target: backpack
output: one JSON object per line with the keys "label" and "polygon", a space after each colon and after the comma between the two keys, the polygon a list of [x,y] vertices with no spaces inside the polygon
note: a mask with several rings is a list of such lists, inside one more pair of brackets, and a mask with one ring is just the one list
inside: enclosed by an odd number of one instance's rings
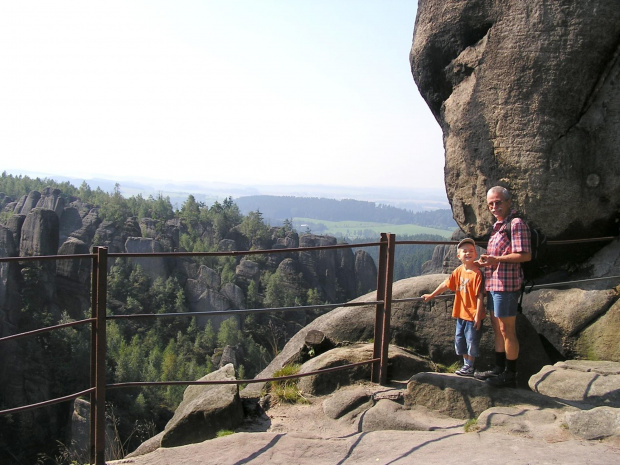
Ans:
{"label": "backpack", "polygon": [[[532,291],[536,280],[543,276],[547,271],[547,266],[544,258],[547,250],[547,236],[539,230],[535,228],[527,221],[522,217],[517,214],[510,217],[510,225],[504,228],[503,232],[507,237],[510,242],[511,238],[511,228],[512,220],[516,218],[521,218],[526,223],[530,230],[531,248],[531,261],[520,263],[523,272],[524,278],[518,305],[518,312],[522,313],[522,303],[524,292],[528,293]],[[526,286],[529,286],[529,290],[526,291]]]}

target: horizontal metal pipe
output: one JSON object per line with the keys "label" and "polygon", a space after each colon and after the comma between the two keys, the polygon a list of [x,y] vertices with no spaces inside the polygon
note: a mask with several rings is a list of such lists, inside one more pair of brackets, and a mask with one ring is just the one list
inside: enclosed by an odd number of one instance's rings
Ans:
{"label": "horizontal metal pipe", "polygon": [[65,323],[38,329],[30,331],[12,335],[0,338],[0,342],[21,338],[22,337],[31,336],[42,333],[52,331],[52,330],[81,325],[94,322],[96,320],[93,318]]}
{"label": "horizontal metal pipe", "polygon": [[73,394],[68,395],[63,397],[57,398],[42,402],[9,409],[3,410],[0,411],[0,416],[3,415],[21,412],[29,410],[48,406],[72,400],[95,391],[95,388],[93,387],[86,390]]}
{"label": "horizontal metal pipe", "polygon": [[210,315],[215,315],[265,313],[272,312],[305,310],[321,308],[328,308],[349,307],[370,305],[374,305],[378,303],[382,303],[382,301],[364,301],[362,302],[353,302],[330,304],[313,305],[286,307],[251,309],[238,309],[218,311],[188,312],[171,313],[147,314],[110,315],[106,317],[108,320],[119,319],[149,318],[168,317],[188,317]]}
{"label": "horizontal metal pipe", "polygon": [[110,389],[132,387],[161,386],[172,385],[202,385],[233,384],[246,384],[279,381],[311,376],[331,372],[340,371],[354,367],[378,362],[380,358],[376,358],[360,362],[353,363],[336,367],[333,367],[306,373],[278,377],[254,379],[230,380],[194,381],[175,381],[153,382],[131,382],[108,384],[105,388]]}

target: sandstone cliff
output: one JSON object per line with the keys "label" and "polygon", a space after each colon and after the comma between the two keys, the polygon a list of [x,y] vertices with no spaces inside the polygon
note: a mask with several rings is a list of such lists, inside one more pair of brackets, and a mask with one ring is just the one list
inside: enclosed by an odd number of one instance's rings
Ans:
{"label": "sandstone cliff", "polygon": [[412,73],[420,91],[443,130],[445,153],[445,183],[455,220],[467,233],[482,237],[492,222],[485,199],[487,189],[500,183],[512,190],[518,207],[549,236],[555,238],[578,238],[617,234],[620,205],[620,120],[618,116],[620,109],[620,11],[617,0],[522,1],[516,0],[420,0],[410,57]]}

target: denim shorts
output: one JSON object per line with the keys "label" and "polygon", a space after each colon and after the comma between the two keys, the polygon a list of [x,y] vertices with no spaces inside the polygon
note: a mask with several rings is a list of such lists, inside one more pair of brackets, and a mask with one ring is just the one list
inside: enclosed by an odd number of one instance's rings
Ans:
{"label": "denim shorts", "polygon": [[479,330],[475,330],[474,322],[458,318],[456,320],[455,345],[456,354],[461,356],[466,354],[473,357],[479,357],[479,348],[482,331],[482,323]]}
{"label": "denim shorts", "polygon": [[488,291],[487,298],[487,310],[493,313],[494,316],[499,318],[512,317],[516,316],[518,311],[518,302],[520,294],[520,291]]}

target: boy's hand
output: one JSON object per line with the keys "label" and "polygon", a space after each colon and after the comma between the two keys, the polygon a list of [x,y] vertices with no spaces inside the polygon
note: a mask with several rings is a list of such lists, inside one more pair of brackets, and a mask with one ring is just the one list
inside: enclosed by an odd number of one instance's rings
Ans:
{"label": "boy's hand", "polygon": [[474,320],[474,326],[476,330],[479,330],[486,315],[484,310],[481,310],[476,313]]}
{"label": "boy's hand", "polygon": [[428,301],[428,300],[432,299],[432,295],[430,294],[425,294],[421,296],[424,301]]}

